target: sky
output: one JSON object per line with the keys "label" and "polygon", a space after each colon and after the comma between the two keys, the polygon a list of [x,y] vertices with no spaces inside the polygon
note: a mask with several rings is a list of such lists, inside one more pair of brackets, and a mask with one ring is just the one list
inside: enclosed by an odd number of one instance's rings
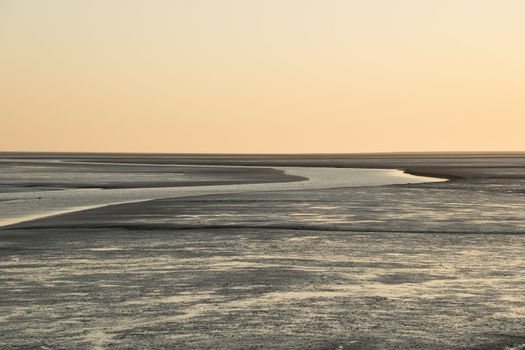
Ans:
{"label": "sky", "polygon": [[0,0],[0,151],[38,151],[232,153],[333,153],[447,151],[525,151],[525,0],[157,0]]}

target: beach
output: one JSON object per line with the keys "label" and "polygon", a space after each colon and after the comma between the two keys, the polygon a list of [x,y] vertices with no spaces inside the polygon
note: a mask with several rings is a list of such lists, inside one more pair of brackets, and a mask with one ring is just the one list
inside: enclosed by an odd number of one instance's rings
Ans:
{"label": "beach", "polygon": [[[525,211],[525,156],[520,154],[466,154],[246,156],[145,155],[41,154],[2,154],[5,162],[44,161],[48,160],[107,164],[112,170],[96,168],[108,176],[106,191],[119,189],[191,187],[253,185],[253,189],[211,194],[207,192],[111,205],[28,221],[0,229],[1,348],[53,348],[318,349],[519,349],[525,348]],[[438,177],[410,183],[366,184],[351,187],[340,181],[308,188],[305,175],[316,173],[315,168],[358,169],[379,169],[392,177],[391,171]],[[69,177],[69,182],[38,184],[48,192],[100,188],[100,182]],[[295,166],[315,169],[303,176],[291,175],[278,168]],[[160,168],[147,163],[166,166],[165,175],[144,180],[144,172],[156,174]],[[131,177],[126,181],[115,181],[115,169]],[[125,169],[122,164],[142,164],[141,171]],[[25,193],[34,191],[35,181],[27,179]],[[229,166],[259,166],[234,170]]]}

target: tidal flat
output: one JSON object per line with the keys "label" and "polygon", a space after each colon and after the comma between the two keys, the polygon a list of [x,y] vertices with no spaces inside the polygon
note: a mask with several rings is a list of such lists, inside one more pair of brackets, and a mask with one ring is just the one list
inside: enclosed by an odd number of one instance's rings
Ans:
{"label": "tidal flat", "polygon": [[[25,222],[0,230],[0,348],[11,349],[105,349],[165,348],[202,349],[525,349],[525,157],[518,155],[455,157],[447,154],[437,158],[419,155],[411,158],[391,156],[381,167],[377,160],[366,160],[369,167],[400,169],[427,174],[446,174],[453,181],[375,186],[232,193],[170,198],[109,206]],[[308,160],[308,166],[326,165],[322,157]],[[281,158],[272,163],[265,158],[263,166],[283,166]],[[347,165],[357,160],[348,156]]]}

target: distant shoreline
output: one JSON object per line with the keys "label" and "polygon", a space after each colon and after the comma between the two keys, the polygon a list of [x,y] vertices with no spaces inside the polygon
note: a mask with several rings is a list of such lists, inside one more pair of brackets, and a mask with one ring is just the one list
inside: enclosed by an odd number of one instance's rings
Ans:
{"label": "distant shoreline", "polygon": [[6,161],[18,159],[38,161],[52,158],[62,162],[87,162],[133,164],[201,166],[251,166],[274,167],[309,167],[375,169],[401,169],[408,174],[444,178],[452,181],[459,180],[486,179],[525,179],[525,152],[464,152],[378,153],[334,154],[198,154],[181,153],[177,154],[138,153],[60,153],[0,152],[0,160]]}

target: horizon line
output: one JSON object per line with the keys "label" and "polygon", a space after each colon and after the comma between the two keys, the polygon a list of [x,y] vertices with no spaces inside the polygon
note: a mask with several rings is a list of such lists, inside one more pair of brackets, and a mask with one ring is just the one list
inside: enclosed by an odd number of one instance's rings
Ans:
{"label": "horizon line", "polygon": [[380,155],[398,154],[400,155],[423,154],[453,154],[457,155],[462,154],[468,155],[469,154],[521,154],[525,155],[525,150],[517,151],[461,151],[389,151],[367,152],[281,152],[249,152],[245,153],[229,152],[153,152],[113,151],[0,151],[0,155],[13,154],[61,154],[65,155],[70,154],[80,154],[84,155],[91,154],[103,154],[126,155],[180,155],[203,156],[276,156],[312,155],[335,155],[339,156]]}

